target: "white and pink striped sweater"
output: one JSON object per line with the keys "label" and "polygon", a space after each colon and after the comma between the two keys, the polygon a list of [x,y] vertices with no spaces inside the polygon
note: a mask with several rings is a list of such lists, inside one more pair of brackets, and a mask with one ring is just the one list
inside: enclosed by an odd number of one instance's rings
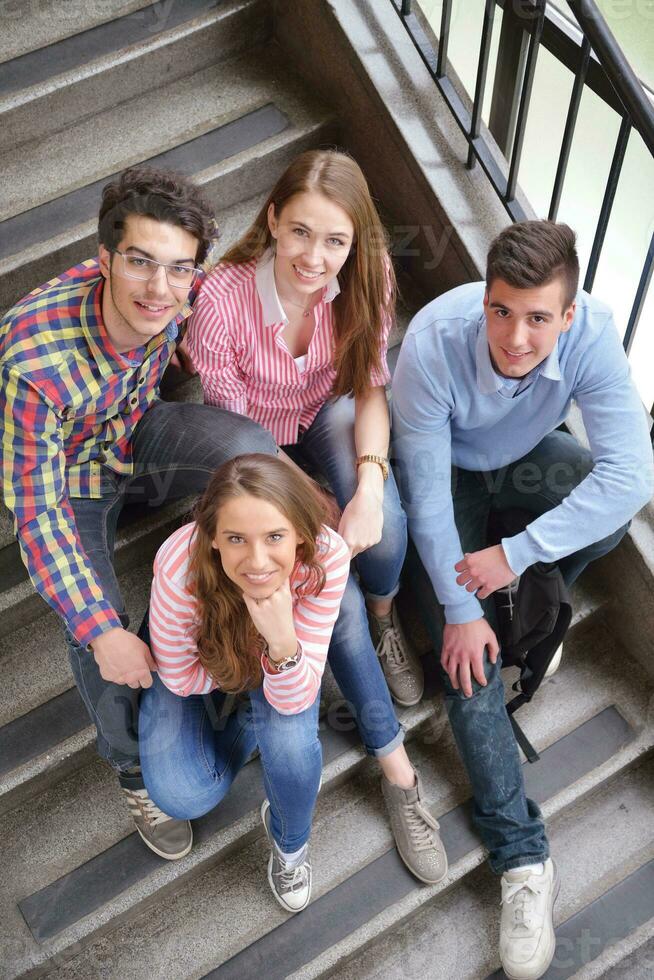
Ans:
{"label": "white and pink striped sweater", "polygon": [[[303,654],[298,666],[282,673],[267,672],[263,659],[264,673],[263,689],[266,699],[280,714],[294,714],[303,711],[313,703],[319,691],[333,627],[338,615],[349,572],[350,555],[344,540],[334,531],[324,526],[319,539],[319,557],[325,571],[325,584],[319,595],[300,596],[296,590],[306,576],[306,570],[298,562],[291,575],[295,629]],[[218,687],[200,662],[193,636],[196,608],[195,600],[187,587],[189,550],[196,524],[192,522],[183,526],[171,535],[160,548],[155,559],[150,608],[151,651],[156,662],[160,679],[173,693],[183,696],[206,694]]]}

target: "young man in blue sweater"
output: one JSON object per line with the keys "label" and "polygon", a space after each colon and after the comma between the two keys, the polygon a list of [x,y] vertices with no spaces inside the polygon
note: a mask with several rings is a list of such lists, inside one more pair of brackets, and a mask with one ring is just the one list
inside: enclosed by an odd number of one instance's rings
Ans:
{"label": "young man in blue sweater", "polygon": [[[579,267],[574,234],[568,226],[546,221],[529,221],[508,226],[492,243],[484,282],[465,284],[435,299],[413,318],[402,347],[393,382],[393,438],[400,488],[409,520],[409,530],[429,580],[433,636],[440,652],[450,721],[473,788],[475,820],[495,872],[502,875],[501,961],[509,978],[532,980],[547,971],[555,949],[551,910],[559,887],[538,806],[525,795],[520,759],[506,711],[491,596],[536,562],[558,562],[566,584],[571,584],[591,560],[610,551],[623,536],[633,515],[650,500],[653,490],[652,450],[645,411],[630,378],[628,364],[609,308],[578,289]],[[514,508],[529,511],[534,517],[524,531],[492,547],[485,546],[489,511]],[[572,399],[580,407],[590,446],[590,453],[559,427],[566,419]]]}

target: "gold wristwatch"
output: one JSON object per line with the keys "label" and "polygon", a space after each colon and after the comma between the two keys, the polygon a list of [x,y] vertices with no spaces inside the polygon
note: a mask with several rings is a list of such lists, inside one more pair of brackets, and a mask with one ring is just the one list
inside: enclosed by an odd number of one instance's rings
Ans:
{"label": "gold wristwatch", "polygon": [[381,455],[369,454],[359,456],[356,460],[356,469],[363,463],[370,462],[375,463],[381,467],[384,482],[388,479],[389,471],[389,462],[387,458]]}

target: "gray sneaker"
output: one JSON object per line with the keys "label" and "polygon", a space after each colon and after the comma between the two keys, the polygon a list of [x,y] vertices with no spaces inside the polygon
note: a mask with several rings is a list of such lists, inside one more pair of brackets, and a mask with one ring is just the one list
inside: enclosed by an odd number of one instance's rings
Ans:
{"label": "gray sneaker", "polygon": [[381,619],[368,610],[369,623],[372,640],[391,694],[398,705],[411,707],[419,702],[424,692],[424,673],[419,658],[409,643],[402,628],[395,603],[393,603],[389,619]]}
{"label": "gray sneaker", "polygon": [[268,880],[275,899],[287,912],[294,913],[302,911],[309,903],[311,895],[312,879],[312,870],[311,865],[305,854],[305,860],[293,868],[288,868],[281,856],[277,845],[272,835],[270,827],[270,807],[268,799],[263,802],[261,809],[261,815],[266,834],[271,847],[271,852],[268,864]]}
{"label": "gray sneaker", "polygon": [[408,869],[420,880],[429,884],[436,884],[446,876],[448,869],[447,857],[439,833],[439,824],[423,804],[421,797],[421,782],[416,772],[416,786],[408,790],[404,790],[382,777],[381,786],[398,852]]}
{"label": "gray sneaker", "polygon": [[176,860],[186,856],[190,851],[194,840],[190,821],[172,818],[159,809],[149,795],[147,789],[123,785],[130,782],[130,778],[121,777],[121,788],[127,798],[130,811],[139,834],[146,845],[159,856],[168,860]]}

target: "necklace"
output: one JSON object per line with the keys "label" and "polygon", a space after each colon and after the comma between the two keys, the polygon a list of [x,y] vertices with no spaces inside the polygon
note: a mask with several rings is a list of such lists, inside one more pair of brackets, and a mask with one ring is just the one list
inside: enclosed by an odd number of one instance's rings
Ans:
{"label": "necklace", "polygon": [[303,318],[307,318],[311,313],[314,305],[312,302],[306,309],[304,304],[298,303],[290,299],[281,298],[282,304],[283,305],[289,304],[293,306],[302,310],[302,314]]}

